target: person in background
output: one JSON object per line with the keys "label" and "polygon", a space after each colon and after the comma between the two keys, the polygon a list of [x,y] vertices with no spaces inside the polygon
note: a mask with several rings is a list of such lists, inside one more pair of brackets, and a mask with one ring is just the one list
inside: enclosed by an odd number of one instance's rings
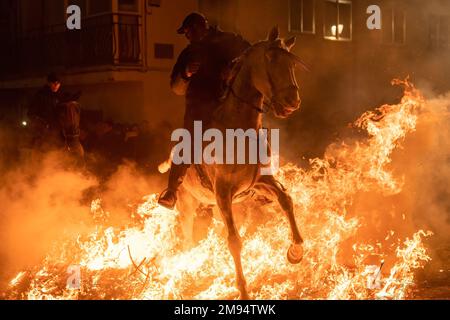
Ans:
{"label": "person in background", "polygon": [[55,139],[57,139],[59,134],[59,129],[57,115],[57,107],[60,102],[61,96],[61,79],[54,73],[50,73],[47,77],[47,82],[34,96],[29,106],[27,115],[30,122],[30,126],[33,136],[33,147],[46,148],[53,143],[55,143]]}

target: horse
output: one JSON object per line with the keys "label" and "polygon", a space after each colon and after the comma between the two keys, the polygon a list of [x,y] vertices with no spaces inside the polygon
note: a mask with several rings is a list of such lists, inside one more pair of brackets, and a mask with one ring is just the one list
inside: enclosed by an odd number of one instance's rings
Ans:
{"label": "horse", "polygon": [[69,153],[77,162],[77,163],[82,164],[84,160],[84,150],[83,146],[80,141],[80,121],[81,109],[80,104],[76,101],[72,100],[67,102],[61,103],[58,108],[59,110],[58,121],[60,125],[65,144],[65,148]]}
{"label": "horse", "polygon": [[80,141],[80,122],[81,108],[78,100],[81,93],[73,94],[66,93],[61,95],[60,100],[53,110],[54,113],[52,119],[47,121],[38,117],[34,118],[32,124],[33,140],[32,145],[38,157],[53,151],[62,151],[68,155],[74,161],[75,165],[83,165],[84,159],[84,149]]}
{"label": "horse", "polygon": [[[261,129],[265,102],[269,101],[269,108],[278,118],[286,118],[300,108],[299,88],[296,80],[295,71],[298,66],[307,67],[299,58],[290,52],[296,41],[295,37],[285,40],[280,38],[278,27],[274,27],[270,32],[267,40],[258,42],[252,46],[236,61],[232,79],[229,84],[228,92],[214,114],[213,119],[209,127],[217,129],[224,133],[228,129]],[[260,175],[261,164],[202,164],[198,166],[190,166],[181,189],[177,209],[182,213],[184,208],[191,207],[192,201],[209,206],[217,205],[220,210],[222,218],[226,226],[228,238],[228,247],[234,260],[236,276],[236,285],[242,300],[250,299],[244,274],[241,259],[242,242],[232,213],[232,204],[242,201],[244,195],[251,191],[274,201],[278,202],[288,219],[290,226],[292,243],[287,251],[287,259],[292,264],[297,264],[301,262],[303,255],[303,240],[296,222],[294,211],[293,201],[282,185],[271,175]],[[202,171],[209,181],[211,188],[205,187],[198,169]]]}
{"label": "horse", "polygon": [[67,101],[59,103],[57,107],[58,112],[57,118],[59,126],[63,140],[64,148],[69,154],[73,156],[76,161],[82,162],[84,158],[84,149],[80,141],[80,122],[81,108],[79,103],[74,99],[70,99]]}

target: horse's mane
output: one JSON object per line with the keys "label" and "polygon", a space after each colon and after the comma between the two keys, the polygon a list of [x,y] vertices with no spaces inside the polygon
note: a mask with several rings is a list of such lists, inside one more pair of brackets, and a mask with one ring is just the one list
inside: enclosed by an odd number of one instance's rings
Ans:
{"label": "horse's mane", "polygon": [[[225,96],[227,96],[229,90],[233,84],[242,68],[243,65],[246,60],[251,52],[255,49],[261,46],[266,46],[268,43],[267,39],[262,41],[258,41],[245,50],[240,56],[236,58],[232,61],[230,66],[231,70],[230,75],[225,81],[227,89]],[[273,42],[274,44],[273,48],[279,48],[285,50],[289,53],[289,50],[286,45],[283,39],[279,38]],[[291,57],[295,57],[297,61],[301,66],[304,70],[309,71],[309,66],[306,64],[299,58],[294,55]]]}
{"label": "horse's mane", "polygon": [[244,62],[241,56],[232,61],[230,68],[231,68],[230,74],[228,78],[226,80],[226,86],[227,88],[231,87],[235,80],[236,80],[237,76],[241,70]]}
{"label": "horse's mane", "polygon": [[267,45],[267,40],[263,40],[255,43],[249,47],[238,57],[234,59],[231,63],[229,67],[231,71],[229,75],[226,80],[225,78],[224,84],[226,88],[223,95],[220,100],[224,101],[232,91],[232,87],[247,58],[254,49]]}

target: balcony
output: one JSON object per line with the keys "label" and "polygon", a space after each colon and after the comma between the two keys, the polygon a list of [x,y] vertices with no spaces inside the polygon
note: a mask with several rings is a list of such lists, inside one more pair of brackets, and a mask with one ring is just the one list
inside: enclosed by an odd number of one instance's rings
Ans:
{"label": "balcony", "polygon": [[137,14],[114,14],[110,13],[83,19],[81,30],[67,30],[66,25],[57,25],[29,32],[23,35],[13,36],[6,40],[6,47],[0,54],[0,77],[5,78],[14,78],[38,74],[44,74],[50,70],[63,70],[68,71],[79,68],[103,66],[115,66],[142,67],[142,17]]}

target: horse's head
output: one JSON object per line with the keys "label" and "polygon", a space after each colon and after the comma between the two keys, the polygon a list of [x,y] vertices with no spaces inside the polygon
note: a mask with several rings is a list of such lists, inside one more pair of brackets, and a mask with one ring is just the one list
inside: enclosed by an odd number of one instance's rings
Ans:
{"label": "horse's head", "polygon": [[73,99],[68,99],[68,101],[63,101],[58,104],[58,117],[60,128],[62,132],[65,139],[66,146],[71,153],[77,157],[77,161],[81,164],[84,156],[84,150],[82,145],[80,142],[80,115],[81,111],[80,104]]}
{"label": "horse's head", "polygon": [[66,138],[74,138],[79,136],[80,128],[80,115],[81,109],[79,103],[76,101],[68,101],[59,103],[57,108],[58,112],[58,119],[60,127],[63,133]]}
{"label": "horse's head", "polygon": [[296,67],[301,66],[306,69],[304,63],[296,56],[289,51],[294,47],[296,39],[295,37],[285,40],[280,38],[278,27],[275,27],[269,34],[268,40],[257,43],[252,47],[248,53],[248,57],[252,62],[252,81],[257,90],[264,96],[270,100],[272,110],[277,117],[284,118],[289,116],[300,107],[301,101],[299,94],[299,88],[296,79],[295,73]]}

